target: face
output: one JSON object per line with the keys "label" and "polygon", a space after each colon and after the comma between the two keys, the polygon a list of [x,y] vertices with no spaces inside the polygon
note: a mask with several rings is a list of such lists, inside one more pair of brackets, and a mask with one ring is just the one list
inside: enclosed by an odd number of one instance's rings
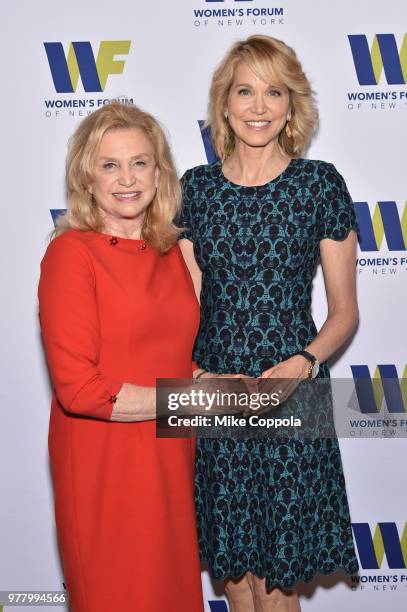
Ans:
{"label": "face", "polygon": [[127,225],[128,220],[137,220],[142,224],[147,209],[155,197],[159,171],[155,161],[153,145],[141,129],[135,128],[113,130],[104,134],[97,154],[94,172],[94,181],[89,188],[105,221],[106,227],[112,223],[116,226],[121,223]]}
{"label": "face", "polygon": [[266,83],[257,76],[246,63],[240,63],[236,68],[232,85],[227,99],[228,121],[235,135],[236,144],[240,142],[253,147],[265,147],[271,143],[276,143],[280,133],[284,128],[289,117],[290,107],[289,92],[286,86],[280,83]]}

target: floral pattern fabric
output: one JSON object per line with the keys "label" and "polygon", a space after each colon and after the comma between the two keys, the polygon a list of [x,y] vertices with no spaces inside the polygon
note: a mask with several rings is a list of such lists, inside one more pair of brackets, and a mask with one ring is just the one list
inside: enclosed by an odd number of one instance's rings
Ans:
{"label": "floral pattern fabric", "polygon": [[[312,280],[319,257],[319,244],[322,239],[344,240],[352,229],[357,229],[353,205],[344,181],[333,165],[322,161],[293,159],[279,177],[263,186],[251,187],[237,185],[225,179],[219,162],[187,170],[183,178],[183,206],[180,223],[185,229],[182,237],[192,240],[197,261],[202,271],[201,322],[194,350],[194,360],[201,368],[218,373],[241,373],[254,376],[306,347],[318,333],[311,315]],[[207,562],[214,578],[238,577],[247,571],[266,578],[267,586],[292,587],[301,580],[310,581],[317,572],[328,574],[340,568],[351,574],[358,571],[358,562],[355,553],[339,445],[336,438],[307,440],[212,439],[200,438],[197,445],[196,476],[196,500],[201,558]],[[328,365],[323,363],[318,376],[329,377]]]}

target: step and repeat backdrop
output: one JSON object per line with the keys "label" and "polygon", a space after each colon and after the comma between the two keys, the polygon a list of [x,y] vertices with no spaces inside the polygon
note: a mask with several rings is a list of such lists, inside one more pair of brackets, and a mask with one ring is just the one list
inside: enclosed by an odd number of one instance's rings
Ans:
{"label": "step and repeat backdrop", "polygon": [[[80,120],[111,99],[125,99],[152,113],[166,126],[180,175],[188,168],[211,160],[213,152],[202,128],[206,113],[208,90],[212,72],[232,42],[258,32],[283,39],[295,49],[316,91],[322,124],[307,156],[333,162],[346,180],[355,203],[360,229],[357,266],[360,323],[357,334],[333,364],[333,376],[357,380],[357,393],[351,399],[354,416],[349,437],[340,441],[345,471],[355,542],[361,567],[359,576],[322,576],[299,589],[304,612],[348,611],[405,611],[407,598],[407,495],[405,483],[406,441],[395,438],[393,424],[406,425],[407,412],[407,307],[407,191],[406,178],[407,58],[407,6],[404,0],[345,0],[335,3],[318,0],[173,0],[100,2],[71,0],[63,6],[49,0],[33,3],[24,0],[3,8],[1,47],[2,57],[2,147],[4,156],[2,186],[2,346],[1,503],[0,590],[63,590],[63,579],[57,551],[47,453],[47,436],[50,390],[38,329],[36,291],[39,267],[56,211],[65,208],[64,167],[67,141]],[[205,604],[207,612],[228,612],[225,598],[203,570]],[[315,321],[321,325],[326,315],[326,302],[321,271],[315,276],[313,300]]]}

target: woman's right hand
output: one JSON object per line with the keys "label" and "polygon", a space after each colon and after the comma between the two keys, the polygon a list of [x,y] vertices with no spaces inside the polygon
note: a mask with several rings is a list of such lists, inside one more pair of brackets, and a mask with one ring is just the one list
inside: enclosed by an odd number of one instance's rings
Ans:
{"label": "woman's right hand", "polygon": [[[200,368],[193,373],[198,372],[195,385],[199,385],[202,380],[202,391],[209,393],[215,393],[218,391],[228,394],[235,393],[240,395],[253,393],[258,391],[257,386],[257,379],[245,374],[237,373],[217,373],[206,371]],[[214,406],[212,410],[212,414],[222,415],[227,414],[246,414],[246,410],[239,406],[233,407],[229,406]]]}

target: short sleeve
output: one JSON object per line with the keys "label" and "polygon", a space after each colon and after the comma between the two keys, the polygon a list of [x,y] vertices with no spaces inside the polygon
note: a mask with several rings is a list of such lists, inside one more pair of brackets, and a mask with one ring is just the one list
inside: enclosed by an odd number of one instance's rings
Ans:
{"label": "short sleeve", "polygon": [[185,239],[193,241],[193,231],[191,209],[191,204],[194,191],[191,182],[191,171],[187,170],[181,178],[182,196],[182,204],[178,222],[178,226],[183,229],[182,234],[180,234],[179,239]]}
{"label": "short sleeve", "polygon": [[51,242],[41,263],[41,272],[38,291],[40,324],[45,351],[56,398],[66,411],[79,415],[105,420],[110,420],[114,399],[124,383],[112,380],[99,370],[100,336],[93,267],[86,246],[79,241],[62,234]]}
{"label": "short sleeve", "polygon": [[322,179],[324,183],[322,193],[323,203],[322,201],[323,213],[319,229],[319,240],[327,238],[340,241],[344,240],[349,234],[352,229],[358,232],[355,210],[352,200],[344,180],[333,164],[326,164],[327,170]]}

